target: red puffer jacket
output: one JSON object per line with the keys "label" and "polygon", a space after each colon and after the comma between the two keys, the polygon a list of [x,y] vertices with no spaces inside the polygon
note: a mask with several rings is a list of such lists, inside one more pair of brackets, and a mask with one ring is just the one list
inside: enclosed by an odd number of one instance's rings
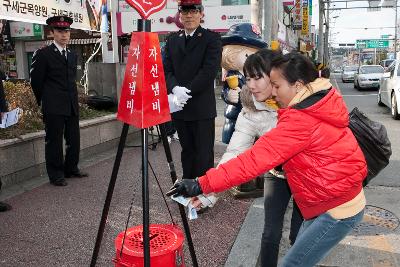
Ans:
{"label": "red puffer jacket", "polygon": [[[362,152],[354,136],[348,126],[349,122],[348,111],[341,95],[334,89],[329,89],[316,101],[308,106],[299,108],[295,106],[278,110],[278,126],[264,135],[257,141],[253,147],[235,158],[210,170],[198,180],[204,193],[218,192],[247,181],[279,165],[283,164],[292,193],[305,219],[310,219],[353,199],[362,190],[362,182],[367,173],[366,163]],[[309,102],[312,97],[305,100]]]}

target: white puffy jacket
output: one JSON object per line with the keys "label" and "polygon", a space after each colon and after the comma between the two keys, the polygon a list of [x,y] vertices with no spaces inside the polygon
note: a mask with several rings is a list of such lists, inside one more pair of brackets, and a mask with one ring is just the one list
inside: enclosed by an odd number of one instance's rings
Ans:
{"label": "white puffy jacket", "polygon": [[256,139],[276,126],[277,120],[277,112],[271,108],[267,107],[264,103],[256,101],[250,91],[246,86],[243,86],[240,96],[243,108],[239,114],[236,122],[235,129],[225,153],[220,160],[219,164],[223,163],[235,157],[251,147],[254,143]]}

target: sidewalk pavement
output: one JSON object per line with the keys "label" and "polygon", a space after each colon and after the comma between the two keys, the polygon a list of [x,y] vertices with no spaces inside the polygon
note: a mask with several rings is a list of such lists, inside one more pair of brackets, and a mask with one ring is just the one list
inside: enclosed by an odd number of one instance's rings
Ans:
{"label": "sidewalk pavement", "polygon": [[[400,267],[400,230],[399,223],[400,208],[399,204],[400,192],[400,188],[396,188],[370,185],[365,188],[365,193],[367,200],[367,206],[364,218],[361,224],[349,235],[336,246],[327,257],[317,266],[326,267]],[[258,254],[260,249],[260,241],[263,225],[263,199],[259,198],[254,200],[233,246],[226,263],[224,267],[260,266],[257,263]],[[280,254],[280,260],[290,247],[289,242],[290,217],[292,204],[291,202],[286,213],[283,230],[283,237],[281,241]]]}

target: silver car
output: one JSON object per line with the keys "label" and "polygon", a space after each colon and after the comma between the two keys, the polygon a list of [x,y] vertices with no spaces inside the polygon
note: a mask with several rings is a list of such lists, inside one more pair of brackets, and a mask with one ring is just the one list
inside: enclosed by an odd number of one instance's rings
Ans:
{"label": "silver car", "polygon": [[392,118],[398,120],[400,119],[400,65],[399,61],[395,61],[388,67],[388,71],[384,73],[380,81],[380,87],[377,95],[377,99],[378,105],[382,106],[386,106],[390,108],[391,112]]}
{"label": "silver car", "polygon": [[355,75],[354,80],[354,88],[360,89],[365,88],[379,88],[380,82],[381,77],[382,77],[384,72],[384,68],[382,66],[378,65],[364,65],[360,66],[358,71]]}
{"label": "silver car", "polygon": [[358,67],[359,66],[345,66],[343,69],[341,77],[343,83],[347,82],[351,82],[354,81],[354,76],[357,71]]}

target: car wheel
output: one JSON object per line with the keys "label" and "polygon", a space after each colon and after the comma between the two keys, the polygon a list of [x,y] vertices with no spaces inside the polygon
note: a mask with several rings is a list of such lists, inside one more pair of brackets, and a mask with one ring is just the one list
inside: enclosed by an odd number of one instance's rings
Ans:
{"label": "car wheel", "polygon": [[382,102],[380,90],[379,89],[377,96],[377,104],[380,106],[384,106],[383,102]]}
{"label": "car wheel", "polygon": [[392,93],[391,102],[391,112],[392,118],[396,120],[400,119],[400,116],[397,105],[396,96],[394,92]]}

